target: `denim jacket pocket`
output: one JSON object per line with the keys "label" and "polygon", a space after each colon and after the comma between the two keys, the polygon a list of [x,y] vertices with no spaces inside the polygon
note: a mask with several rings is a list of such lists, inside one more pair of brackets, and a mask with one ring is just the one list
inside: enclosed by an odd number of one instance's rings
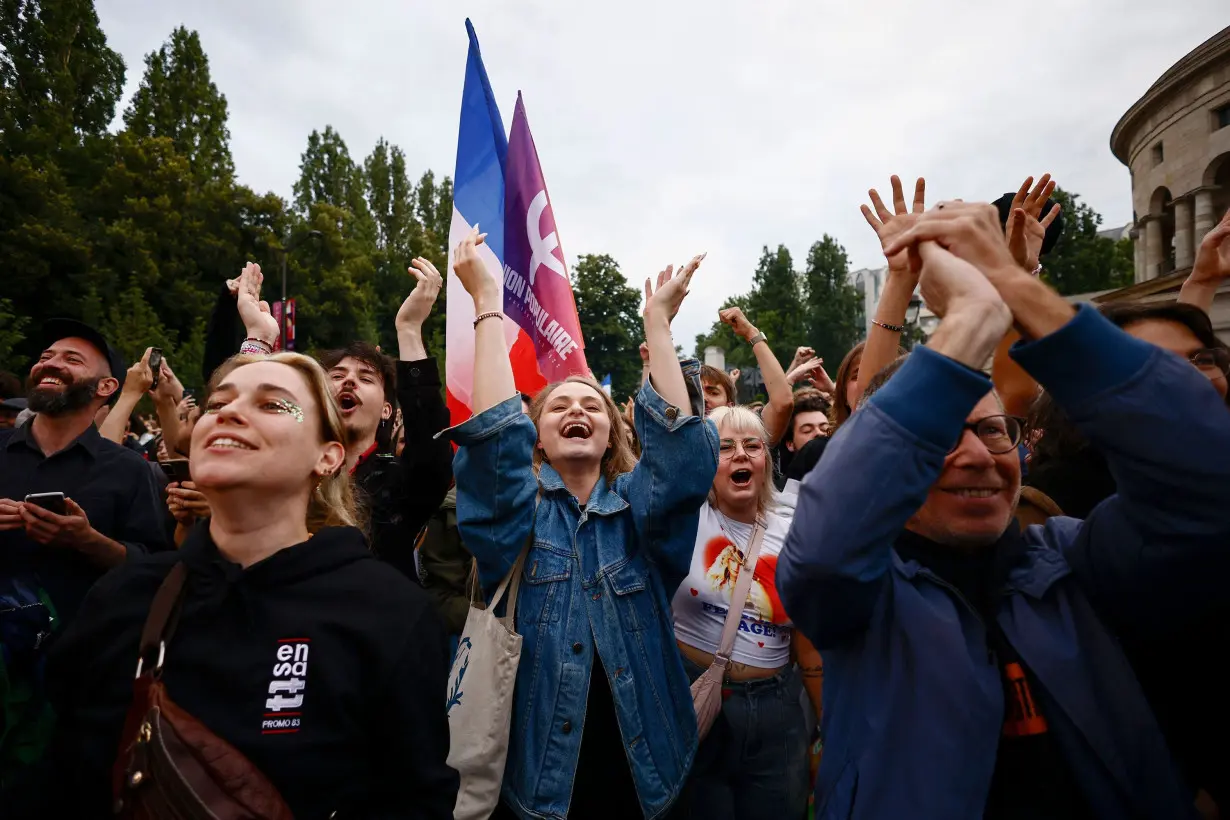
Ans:
{"label": "denim jacket pocket", "polygon": [[519,619],[524,622],[555,623],[560,622],[562,611],[567,603],[569,582],[572,574],[574,559],[556,552],[546,545],[536,542],[527,555],[522,575],[523,581],[518,600]]}
{"label": "denim jacket pocket", "polygon": [[650,627],[660,619],[657,603],[654,599],[654,592],[647,576],[648,572],[644,559],[639,557],[629,559],[618,567],[605,573],[607,581],[614,595],[621,622],[625,630],[636,632],[642,631]]}

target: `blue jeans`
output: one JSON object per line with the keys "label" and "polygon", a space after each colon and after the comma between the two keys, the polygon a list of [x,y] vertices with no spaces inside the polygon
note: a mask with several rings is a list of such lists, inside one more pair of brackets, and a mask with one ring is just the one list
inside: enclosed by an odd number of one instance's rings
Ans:
{"label": "blue jeans", "polygon": [[[672,820],[802,820],[806,815],[809,790],[807,722],[801,700],[803,692],[801,674],[792,666],[767,679],[747,682],[727,682],[723,688],[723,705],[721,714],[700,746],[683,792],[671,815]],[[704,670],[684,656],[683,663],[690,680],[698,678]]]}

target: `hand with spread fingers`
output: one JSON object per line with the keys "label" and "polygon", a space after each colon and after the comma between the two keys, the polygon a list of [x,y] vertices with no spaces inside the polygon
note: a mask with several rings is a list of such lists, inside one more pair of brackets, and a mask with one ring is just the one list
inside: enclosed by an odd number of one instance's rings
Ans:
{"label": "hand with spread fingers", "polygon": [[[913,226],[919,215],[925,213],[925,179],[920,177],[916,181],[913,200],[908,210],[901,181],[897,174],[890,177],[893,201],[893,211],[889,210],[876,189],[870,189],[868,193],[873,207],[862,205],[860,209],[865,219],[880,239],[883,248],[885,248],[897,237]],[[891,274],[910,272],[907,254],[900,252],[890,255],[886,253]]]}
{"label": "hand with spread fingers", "polygon": [[1056,184],[1047,172],[1035,184],[1032,176],[1025,179],[1011,203],[1009,216],[1005,228],[1005,236],[1012,256],[1022,268],[1031,273],[1037,270],[1047,228],[1053,223],[1060,213],[1060,205],[1056,202],[1044,217],[1040,214],[1056,188]]}
{"label": "hand with spread fingers", "polygon": [[[971,264],[985,276],[993,280],[998,276],[1019,274],[1023,271],[1009,250],[999,220],[998,210],[991,204],[949,201],[940,203],[933,209],[919,216],[913,227],[893,240],[885,249],[885,254],[897,254],[926,242],[934,242],[957,257]],[[916,256],[910,266],[915,267],[923,260]]]}
{"label": "hand with spread fingers", "polygon": [[685,297],[692,277],[705,255],[701,254],[694,257],[676,273],[670,264],[658,274],[656,289],[649,278],[645,282],[645,296],[644,317],[648,319],[655,315],[664,318],[669,322],[676,316]]}

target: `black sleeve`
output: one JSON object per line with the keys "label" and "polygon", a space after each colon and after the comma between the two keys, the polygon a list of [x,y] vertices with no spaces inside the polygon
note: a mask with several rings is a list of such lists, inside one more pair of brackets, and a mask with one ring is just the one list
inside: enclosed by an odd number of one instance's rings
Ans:
{"label": "black sleeve", "polygon": [[143,553],[155,552],[172,548],[172,540],[167,538],[164,514],[166,507],[162,499],[162,493],[155,484],[155,477],[144,460],[132,464],[131,492],[128,498],[128,506],[119,517],[120,526],[113,535],[114,540],[124,545],[130,559]]}
{"label": "black sleeve", "polygon": [[786,479],[792,479],[800,481],[814,468],[819,461],[829,440],[825,437],[819,437],[810,441],[794,455],[790,462],[786,475]]}
{"label": "black sleeve", "polygon": [[402,361],[397,363],[397,396],[403,415],[405,444],[401,460],[401,498],[403,527],[412,542],[441,504],[452,482],[452,443],[447,437],[435,435],[448,426],[448,411],[441,394],[441,383],[436,359],[430,358],[408,362]]}
{"label": "black sleeve", "polygon": [[245,330],[239,316],[236,297],[232,295],[224,282],[208,321],[205,342],[202,369],[202,384],[207,384],[214,371],[229,358],[237,353],[244,338]]}
{"label": "black sleeve", "polygon": [[425,600],[418,617],[408,627],[404,647],[382,696],[373,702],[379,706],[373,717],[379,771],[372,780],[384,786],[373,797],[369,817],[374,819],[452,820],[459,784],[459,774],[447,764],[450,742],[449,726],[446,708],[449,659],[444,632],[434,611]]}

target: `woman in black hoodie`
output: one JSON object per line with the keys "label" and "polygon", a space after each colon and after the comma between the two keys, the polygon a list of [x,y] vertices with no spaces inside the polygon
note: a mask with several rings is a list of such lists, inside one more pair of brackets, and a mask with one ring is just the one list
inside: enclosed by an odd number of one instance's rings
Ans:
{"label": "woman in black hoodie", "polygon": [[53,650],[48,675],[54,703],[60,717],[55,754],[55,817],[109,817],[112,803],[110,776],[132,692],[140,632],[154,594],[175,562],[183,561],[188,573],[179,623],[167,645],[162,675],[169,697],[244,754],[277,788],[296,818],[451,818],[458,785],[457,775],[446,763],[449,741],[445,704],[448,663],[444,633],[425,592],[369,553],[357,524],[344,457],[342,422],[320,365],[303,355],[283,353],[268,357],[235,356],[215,373],[205,411],[191,436],[192,477],[213,511],[207,526],[198,526],[178,551],[119,566],[91,590],[78,617]]}

